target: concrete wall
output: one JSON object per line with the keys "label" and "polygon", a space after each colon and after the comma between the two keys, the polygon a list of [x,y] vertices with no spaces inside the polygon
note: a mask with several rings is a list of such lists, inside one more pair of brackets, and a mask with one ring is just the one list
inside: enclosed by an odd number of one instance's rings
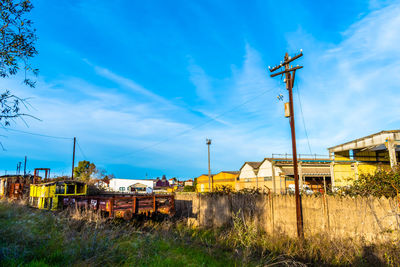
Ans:
{"label": "concrete wall", "polygon": [[[399,205],[396,199],[375,198],[320,196],[302,196],[302,202],[305,237],[317,234],[326,234],[338,238],[363,238],[370,241],[394,240],[400,238],[400,216]],[[255,221],[259,227],[271,234],[277,231],[283,232],[290,236],[296,236],[295,197],[288,195],[210,195],[210,196],[193,193],[177,194],[175,199],[177,214],[184,218],[188,218],[191,224],[207,227],[217,227],[232,223],[232,215],[239,213],[247,220]]]}

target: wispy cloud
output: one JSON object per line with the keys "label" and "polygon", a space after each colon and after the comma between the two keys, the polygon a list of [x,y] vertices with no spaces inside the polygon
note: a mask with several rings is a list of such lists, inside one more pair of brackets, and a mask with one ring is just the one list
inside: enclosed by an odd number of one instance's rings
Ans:
{"label": "wispy cloud", "polygon": [[[141,177],[147,169],[179,176],[194,176],[207,170],[207,149],[204,138],[213,138],[212,153],[212,170],[237,170],[244,161],[261,159],[273,153],[291,153],[289,121],[283,117],[283,105],[275,96],[287,93],[279,79],[269,79],[266,66],[275,62],[264,62],[262,52],[257,50],[249,40],[239,51],[244,51],[242,57],[226,67],[225,77],[213,77],[207,67],[192,61],[187,65],[186,51],[182,56],[184,73],[180,77],[193,91],[190,96],[197,95],[197,99],[188,99],[187,95],[180,99],[167,97],[164,91],[151,87],[157,85],[136,82],[134,74],[124,75],[104,62],[99,66],[86,59],[85,71],[90,72],[88,76],[79,73],[58,77],[43,77],[34,91],[8,80],[5,85],[20,95],[34,97],[30,103],[38,110],[32,113],[44,122],[29,122],[29,131],[64,136],[76,136],[89,159],[123,177]],[[400,65],[400,32],[399,3],[384,8],[378,7],[343,32],[341,41],[334,43],[323,42],[302,28],[286,36],[289,51],[294,52],[300,48],[304,49],[304,57],[298,62],[305,66],[296,77],[302,100],[304,115],[313,152],[326,154],[326,147],[376,131],[398,127],[400,98],[398,92]],[[56,168],[69,170],[71,148],[69,143],[62,144],[33,137],[9,135],[6,143],[9,154],[0,156],[2,161],[13,156],[19,156],[26,151],[42,162],[60,159]],[[134,40],[128,40],[130,27],[118,27],[123,21],[112,20],[105,33],[103,27],[106,22],[98,24],[98,18],[92,11],[90,19],[92,27],[108,38],[122,36],[116,43],[132,44]],[[298,105],[296,109],[299,153],[307,153],[308,149]],[[105,8],[101,8],[110,19],[117,16]],[[81,58],[78,52],[74,56],[79,65]],[[103,61],[87,56],[95,62]],[[204,125],[210,118],[214,121]],[[130,154],[125,157],[117,157],[124,154]],[[144,50],[147,44],[141,44]],[[125,166],[122,171],[118,166]]]}
{"label": "wispy cloud", "polygon": [[97,74],[98,74],[116,83],[122,87],[128,88],[132,90],[134,92],[140,94],[149,98],[149,100],[154,101],[161,102],[159,103],[171,105],[169,101],[162,97],[146,89],[132,80],[121,76],[114,73],[108,69],[97,66],[94,67],[94,68]]}
{"label": "wispy cloud", "polygon": [[190,63],[188,68],[190,73],[190,79],[191,81],[194,85],[196,89],[196,93],[198,97],[202,100],[207,101],[213,103],[215,103],[215,99],[212,90],[210,79],[206,74],[204,70],[199,66],[195,64],[193,58],[192,60],[191,58]]}
{"label": "wispy cloud", "polygon": [[310,35],[301,30],[288,36],[291,39],[295,38],[300,46],[307,48],[303,61],[305,68],[297,75],[299,88],[303,96],[303,107],[313,146],[317,151],[322,151],[326,148],[347,140],[385,129],[398,128],[400,112],[398,108],[400,101],[398,90],[400,67],[400,48],[398,44],[400,40],[400,4],[397,3],[375,11],[367,15],[343,33],[343,40],[336,45],[330,44],[321,44]]}

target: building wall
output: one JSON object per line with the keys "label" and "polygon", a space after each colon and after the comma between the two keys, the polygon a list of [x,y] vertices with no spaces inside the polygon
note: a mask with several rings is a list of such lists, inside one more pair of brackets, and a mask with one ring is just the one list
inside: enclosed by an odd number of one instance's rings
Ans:
{"label": "building wall", "polygon": [[239,190],[246,189],[256,189],[257,187],[261,190],[264,191],[268,191],[273,190],[273,181],[268,179],[273,179],[270,177],[255,177],[251,178],[245,178],[238,181],[238,186]]}
{"label": "building wall", "polygon": [[254,171],[253,167],[249,166],[251,165],[245,164],[245,166],[243,166],[243,167],[240,171],[239,178],[240,180],[246,178],[252,178],[256,177],[255,171]]}
{"label": "building wall", "polygon": [[372,174],[376,172],[380,168],[384,170],[391,170],[390,164],[375,163],[355,162],[348,162],[350,163],[342,162],[335,162],[333,166],[335,183],[335,187],[339,187],[351,185],[353,181],[357,179],[360,174]]}
{"label": "building wall", "polygon": [[236,190],[236,186],[238,174],[227,173],[225,172],[220,172],[213,177],[213,183],[212,183],[214,191],[215,190],[217,190],[223,187],[223,186],[231,188],[232,190]]}
{"label": "building wall", "polygon": [[335,161],[333,165],[333,171],[335,187],[339,187],[351,185],[353,181],[357,179],[360,174],[373,174],[380,168],[384,170],[390,170],[390,161],[376,161],[382,158],[382,154],[379,154],[380,158],[377,158],[377,153],[373,151],[366,151],[358,152],[354,155],[354,159],[351,159],[349,151],[342,152],[335,152]]}
{"label": "building wall", "polygon": [[[198,177],[197,176],[197,180],[196,191],[199,192],[210,192],[209,187],[209,179],[208,175],[202,175]],[[212,181],[212,176],[211,178],[211,183]]]}
{"label": "building wall", "polygon": [[[224,187],[222,186],[229,187],[234,190],[236,189],[236,185],[238,174],[234,174],[225,172],[221,172],[217,174],[212,176],[211,181],[211,186],[213,190],[219,190],[217,189]],[[202,175],[197,178],[197,183],[196,188],[197,192],[209,192],[209,180],[208,175]]]}
{"label": "building wall", "polygon": [[185,181],[184,184],[184,186],[193,186],[193,181]]}
{"label": "building wall", "polygon": [[275,184],[274,184],[272,168],[272,162],[269,160],[264,160],[262,164],[260,165],[258,173],[259,181],[258,181],[260,185],[260,179],[264,181],[264,186],[268,187],[270,190],[274,191],[275,188],[275,193],[284,192],[286,187],[285,184],[285,179],[282,173],[282,169],[278,167],[274,166],[275,182]]}
{"label": "building wall", "polygon": [[268,160],[264,160],[260,166],[256,176],[254,169],[250,166],[246,164],[242,169],[239,176],[239,180],[236,186],[236,190],[249,189],[254,189],[258,188],[263,191],[271,191],[277,193],[285,192],[286,188],[291,182],[286,180],[280,167],[274,167],[275,177],[275,184],[274,182],[272,172],[272,162]]}

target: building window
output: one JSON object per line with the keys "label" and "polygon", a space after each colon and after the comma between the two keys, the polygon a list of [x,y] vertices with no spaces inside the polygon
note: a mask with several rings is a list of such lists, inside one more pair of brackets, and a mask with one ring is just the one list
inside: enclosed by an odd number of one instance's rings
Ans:
{"label": "building window", "polygon": [[125,191],[125,187],[119,187],[119,191]]}
{"label": "building window", "polygon": [[264,181],[272,181],[272,176],[266,176],[268,177],[264,177]]}
{"label": "building window", "polygon": [[201,184],[201,192],[204,192],[204,186],[205,188],[204,184]]}

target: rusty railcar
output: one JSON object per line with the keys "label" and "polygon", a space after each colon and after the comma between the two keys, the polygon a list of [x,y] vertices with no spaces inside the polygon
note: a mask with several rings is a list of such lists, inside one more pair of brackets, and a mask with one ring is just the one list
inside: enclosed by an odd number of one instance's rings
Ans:
{"label": "rusty railcar", "polygon": [[28,196],[29,194],[29,185],[34,182],[34,177],[31,175],[6,175],[0,177],[0,198],[7,198],[13,200],[19,200],[24,198]]}
{"label": "rusty railcar", "polygon": [[167,214],[171,216],[175,214],[175,204],[173,195],[164,195],[148,194],[146,195],[110,195],[88,196],[62,196],[59,203],[62,205],[62,208],[66,208],[70,206],[85,209],[89,209],[100,212],[108,217],[115,218],[122,218],[126,220],[130,220],[135,215],[143,214],[149,216],[156,213]]}

